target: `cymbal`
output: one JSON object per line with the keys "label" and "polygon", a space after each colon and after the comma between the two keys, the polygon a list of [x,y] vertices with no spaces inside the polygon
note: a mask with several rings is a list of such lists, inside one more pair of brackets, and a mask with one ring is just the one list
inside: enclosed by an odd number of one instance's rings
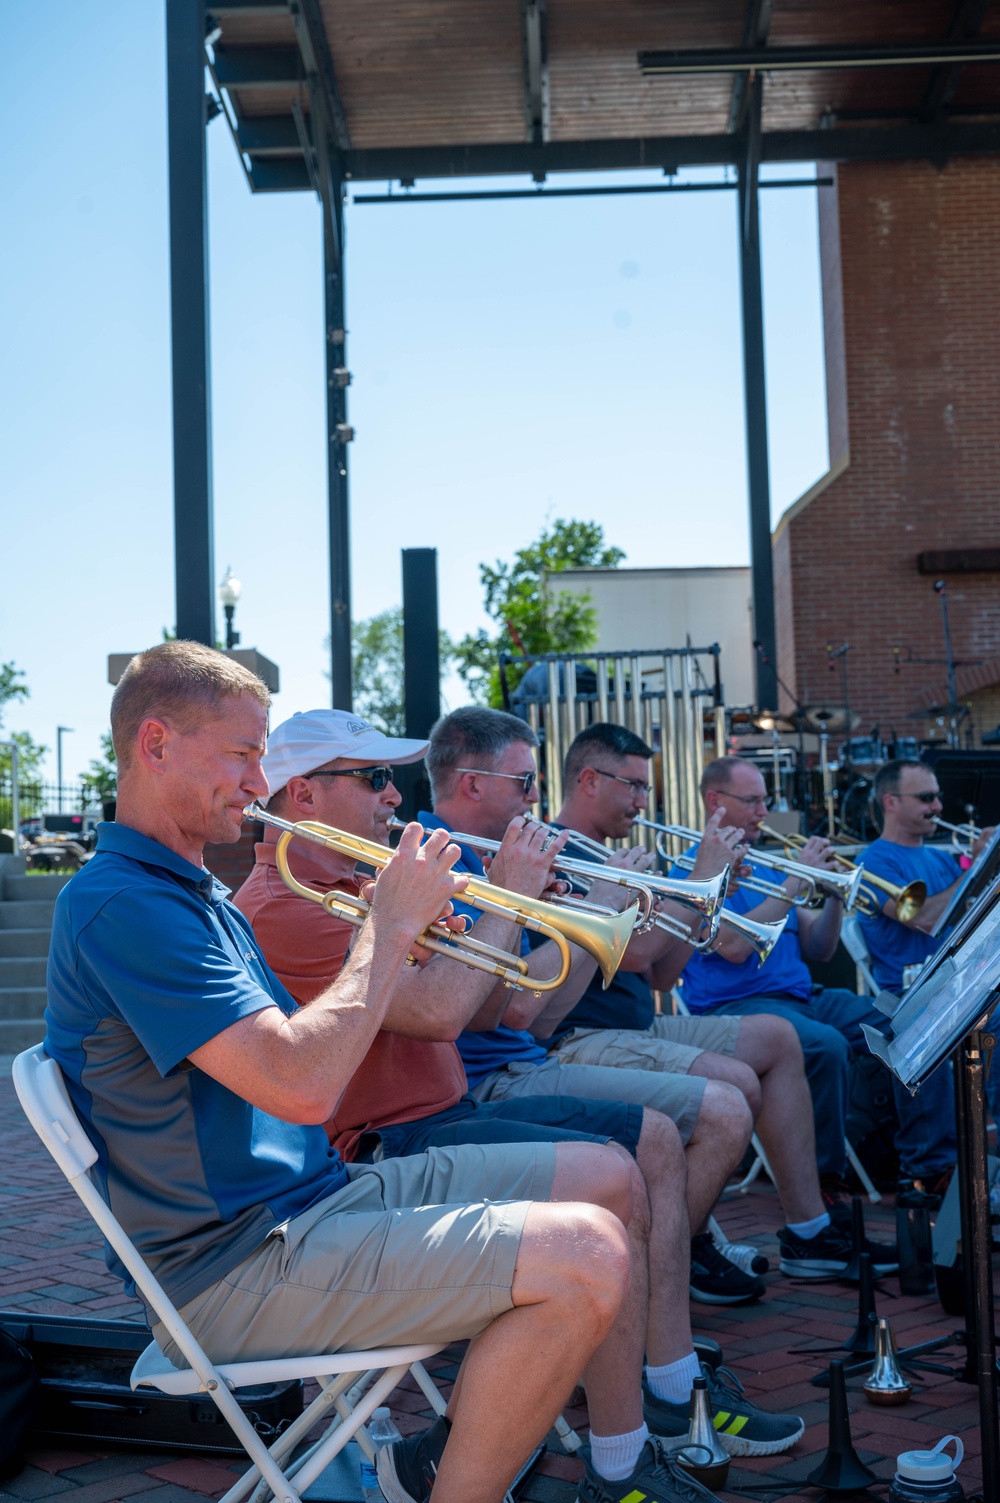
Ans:
{"label": "cymbal", "polygon": [[763,731],[776,730],[780,732],[792,732],[798,729],[795,720],[787,715],[763,711],[752,713],[750,720],[755,729]]}
{"label": "cymbal", "polygon": [[846,707],[826,704],[807,706],[805,710],[806,724],[809,729],[818,733],[826,732],[832,734],[850,733],[861,724],[861,712],[851,711],[849,715]]}

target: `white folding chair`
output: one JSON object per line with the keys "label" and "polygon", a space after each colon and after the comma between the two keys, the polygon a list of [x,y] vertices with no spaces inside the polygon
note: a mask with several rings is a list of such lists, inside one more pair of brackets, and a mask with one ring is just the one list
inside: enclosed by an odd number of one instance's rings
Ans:
{"label": "white folding chair", "polygon": [[[133,1279],[141,1295],[190,1364],[186,1370],[175,1369],[154,1342],[142,1352],[132,1372],[131,1387],[150,1386],[171,1395],[209,1393],[253,1464],[225,1495],[220,1503],[235,1503],[251,1494],[250,1503],[262,1503],[271,1496],[279,1503],[300,1503],[300,1495],[354,1436],[369,1457],[374,1454],[364,1423],[410,1370],[437,1411],[444,1404],[420,1363],[442,1349],[441,1344],[408,1345],[390,1349],[212,1364],[100,1194],[89,1173],[98,1155],[76,1116],[59,1067],[39,1045],[18,1055],[13,1064],[13,1081],[21,1106],[36,1132]],[[268,1449],[233,1396],[240,1387],[313,1377],[320,1385],[320,1394]],[[321,1437],[289,1465],[282,1465],[316,1423],[329,1421]]]}
{"label": "white folding chair", "polygon": [[854,961],[856,969],[856,990],[858,994],[876,996],[880,990],[874,979],[872,967],[872,958],[857,913],[852,913],[844,916],[841,927],[841,939],[848,953]]}

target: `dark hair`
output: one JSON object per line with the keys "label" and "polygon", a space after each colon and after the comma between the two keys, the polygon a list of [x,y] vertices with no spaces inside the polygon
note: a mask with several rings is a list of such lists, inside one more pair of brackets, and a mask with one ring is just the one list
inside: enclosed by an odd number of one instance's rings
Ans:
{"label": "dark hair", "polygon": [[250,695],[266,709],[270,703],[269,691],[261,679],[226,655],[194,641],[176,640],[157,645],[132,657],[113,694],[110,715],[112,735],[118,768],[127,771],[141,724],[149,718],[161,719],[183,732],[193,731],[218,714],[225,700]]}
{"label": "dark hair", "polygon": [[606,760],[610,757],[616,761],[633,755],[647,759],[653,756],[653,749],[638,736],[626,728],[609,722],[596,722],[576,735],[567,752],[564,770],[564,780],[567,787],[577,781],[584,767],[595,764],[593,759]]}
{"label": "dark hair", "polygon": [[881,809],[883,796],[888,794],[899,795],[904,770],[909,767],[921,768],[925,771],[930,771],[927,765],[915,759],[894,759],[880,767],[875,777],[870,797],[872,804]]}
{"label": "dark hair", "polygon": [[429,749],[425,762],[434,802],[451,796],[457,780],[455,774],[457,768],[464,765],[486,764],[484,769],[489,771],[512,743],[520,741],[532,747],[538,746],[538,736],[527,723],[506,712],[478,706],[464,706],[439,719],[432,728]]}
{"label": "dark hair", "polygon": [[713,760],[705,766],[700,781],[700,792],[703,798],[710,789],[725,790],[731,786],[733,767],[740,765],[752,767],[755,765],[746,759],[732,756],[724,756]]}

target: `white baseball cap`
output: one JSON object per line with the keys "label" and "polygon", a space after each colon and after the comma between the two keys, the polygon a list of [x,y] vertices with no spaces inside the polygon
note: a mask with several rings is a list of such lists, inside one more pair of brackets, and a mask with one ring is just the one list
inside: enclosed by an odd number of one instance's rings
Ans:
{"label": "white baseball cap", "polygon": [[269,787],[268,799],[260,800],[264,805],[294,777],[306,774],[337,758],[370,759],[373,764],[405,764],[418,761],[426,755],[430,741],[389,737],[354,713],[335,709],[320,709],[295,714],[269,733],[267,751],[261,762]]}

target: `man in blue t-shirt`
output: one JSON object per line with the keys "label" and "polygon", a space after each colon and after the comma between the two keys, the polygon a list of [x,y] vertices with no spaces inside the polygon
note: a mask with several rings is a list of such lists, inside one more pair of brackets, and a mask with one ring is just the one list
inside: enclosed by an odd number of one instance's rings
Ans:
{"label": "man in blue t-shirt", "polygon": [[[861,925],[872,959],[875,980],[882,989],[900,994],[904,988],[904,969],[922,965],[938,948],[945,935],[933,936],[930,931],[947,908],[964,874],[958,863],[959,852],[953,847],[933,847],[925,843],[937,835],[936,821],[943,808],[936,776],[931,768],[920,762],[893,760],[878,769],[871,796],[884,815],[883,833],[860,858],[865,870],[903,888],[917,880],[925,885],[927,896],[914,918],[901,919],[895,900],[874,887],[866,889],[879,903],[878,913],[861,917]],[[979,855],[994,833],[988,828],[972,844],[970,855]]]}
{"label": "man in blue t-shirt", "polygon": [[[226,657],[198,644],[176,640],[135,656],[115,691],[110,715],[119,772],[117,824],[101,826],[96,856],[59,895],[49,962],[46,1048],[61,1067],[76,1108],[98,1152],[95,1175],[113,1210],[210,1356],[226,1361],[477,1337],[453,1406],[434,1485],[436,1503],[486,1503],[502,1494],[521,1463],[550,1427],[586,1366],[598,1376],[604,1436],[636,1442],[587,1463],[594,1497],[610,1496],[607,1474],[649,1492],[662,1459],[659,1443],[644,1436],[639,1388],[623,1380],[641,1361],[644,1331],[622,1308],[646,1270],[629,1266],[634,1170],[618,1148],[588,1143],[455,1147],[372,1165],[343,1165],[321,1128],[389,1012],[400,972],[418,937],[466,885],[453,871],[457,847],[412,825],[374,886],[370,913],[336,982],[300,1010],[265,963],[251,930],[203,865],[204,845],[239,840],[245,806],[269,791],[262,769],[269,697],[263,683]],[[153,1328],[169,1357],[177,1355],[163,1327]]]}
{"label": "man in blue t-shirt", "polygon": [[[763,898],[743,886],[725,900],[727,904],[761,922],[788,915],[788,924],[767,962],[760,967],[739,936],[725,933],[715,953],[692,955],[683,974],[683,995],[692,1012],[742,1016],[770,1013],[789,1019],[800,1037],[813,1096],[818,1159],[822,1170],[843,1170],[850,1054],[868,1051],[861,1023],[885,1030],[888,1021],[867,999],[844,989],[814,987],[807,962],[829,962],[839,941],[842,904],[831,897],[817,910],[795,904],[807,890],[804,883],[791,876],[777,882],[775,870],[749,861],[751,877],[777,885],[778,893]],[[899,1125],[895,1140],[904,1177],[935,1182],[955,1163],[954,1110],[949,1070],[936,1071],[914,1097],[893,1081]],[[759,841],[768,806],[765,782],[757,766],[736,757],[725,757],[706,766],[700,787],[708,816],[721,810],[726,821],[742,830],[750,847]],[[795,858],[801,865],[835,870],[830,844],[813,836]]]}

